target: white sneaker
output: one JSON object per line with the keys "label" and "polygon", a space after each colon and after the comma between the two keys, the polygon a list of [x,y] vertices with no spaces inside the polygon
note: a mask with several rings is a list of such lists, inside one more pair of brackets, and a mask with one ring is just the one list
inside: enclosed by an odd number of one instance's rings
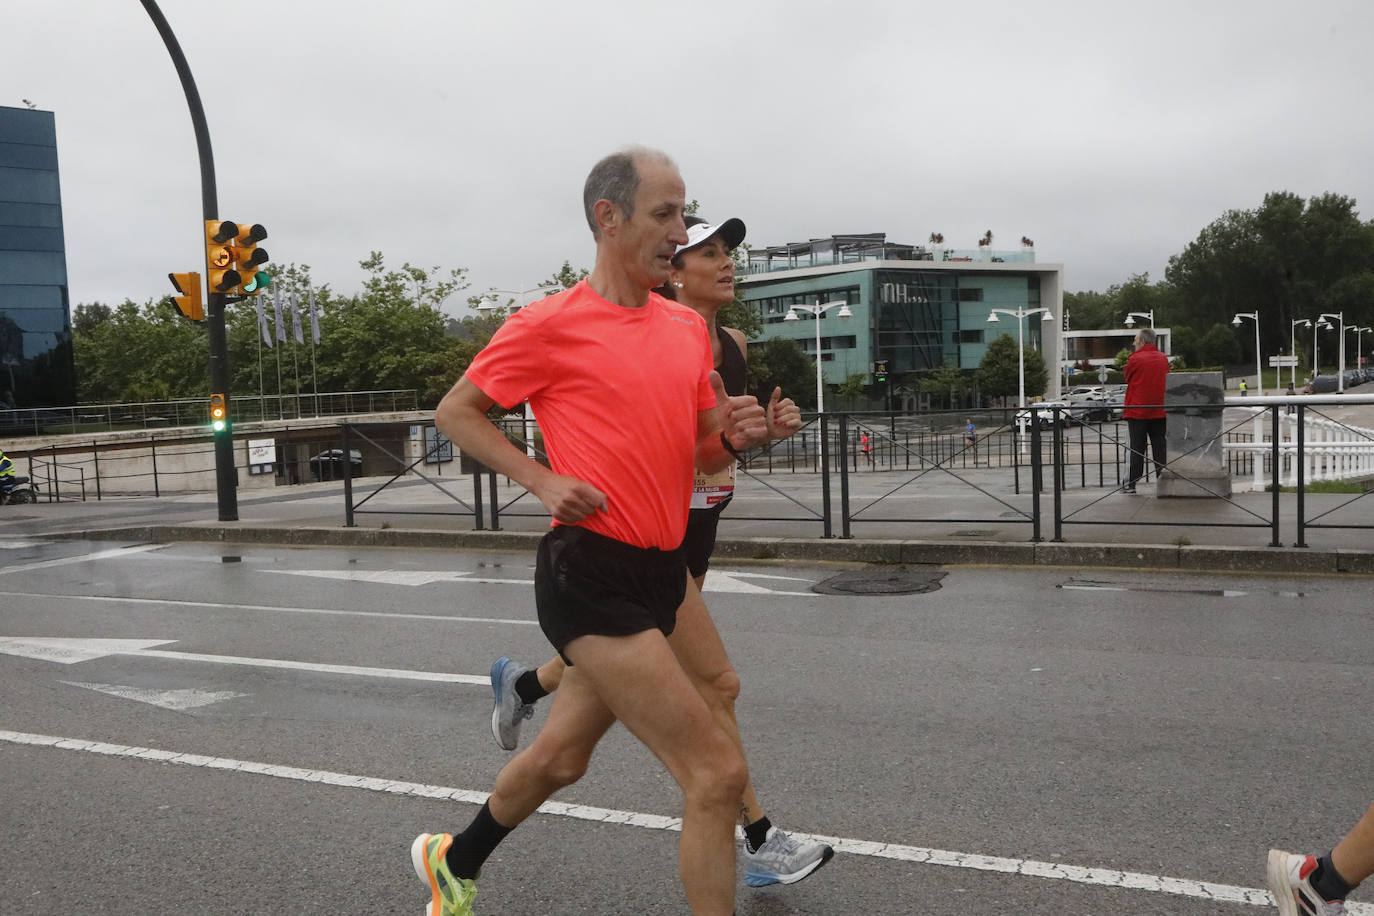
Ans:
{"label": "white sneaker", "polygon": [[746,866],[745,881],[749,887],[762,887],[771,885],[796,883],[816,871],[833,857],[835,851],[828,845],[817,843],[802,843],[776,827],[770,827],[764,843],[754,852],[749,851],[747,842],[743,845],[742,856]]}
{"label": "white sneaker", "polygon": [[1313,888],[1310,882],[1310,876],[1317,866],[1316,856],[1293,854],[1282,850],[1272,849],[1268,852],[1267,869],[1267,882],[1276,902],[1280,916],[1347,916],[1348,912],[1343,901],[1325,901]]}

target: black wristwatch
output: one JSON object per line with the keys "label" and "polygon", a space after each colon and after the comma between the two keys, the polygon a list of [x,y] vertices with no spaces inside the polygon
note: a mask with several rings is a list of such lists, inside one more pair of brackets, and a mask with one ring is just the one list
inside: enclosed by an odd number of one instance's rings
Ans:
{"label": "black wristwatch", "polygon": [[720,441],[723,448],[732,456],[737,460],[743,460],[743,454],[734,447],[722,430],[720,434]]}

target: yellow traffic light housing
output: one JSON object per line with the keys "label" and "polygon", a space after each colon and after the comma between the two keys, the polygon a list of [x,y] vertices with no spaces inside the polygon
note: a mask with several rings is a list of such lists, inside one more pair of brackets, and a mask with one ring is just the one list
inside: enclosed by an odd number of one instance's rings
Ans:
{"label": "yellow traffic light housing", "polygon": [[225,395],[221,393],[215,393],[210,396],[210,418],[212,427],[215,432],[224,432],[228,426],[227,404]]}
{"label": "yellow traffic light housing", "polygon": [[244,295],[255,295],[271,284],[269,274],[259,270],[259,266],[270,259],[266,250],[257,247],[259,242],[267,237],[268,233],[262,224],[253,224],[239,229],[234,240],[233,254],[240,278],[237,291]]}
{"label": "yellow traffic light housing", "polygon": [[169,273],[169,278],[177,292],[182,295],[173,297],[177,308],[189,320],[198,321],[203,320],[204,314],[201,285],[201,278],[198,272]]}
{"label": "yellow traffic light housing", "polygon": [[241,282],[240,274],[234,268],[234,252],[233,243],[239,232],[237,225],[230,221],[208,220],[205,224],[207,283],[210,293],[231,294]]}

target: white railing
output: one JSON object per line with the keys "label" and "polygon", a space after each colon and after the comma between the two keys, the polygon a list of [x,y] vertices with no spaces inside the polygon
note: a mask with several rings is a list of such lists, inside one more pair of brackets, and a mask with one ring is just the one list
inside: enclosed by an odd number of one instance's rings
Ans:
{"label": "white railing", "polygon": [[1302,454],[1298,453],[1298,414],[1279,412],[1278,466],[1265,475],[1263,455],[1273,453],[1272,426],[1267,408],[1247,406],[1241,409],[1253,414],[1253,441],[1249,443],[1224,443],[1223,449],[1251,453],[1254,457],[1252,490],[1259,492],[1274,482],[1281,486],[1296,486],[1300,462],[1305,485],[1314,481],[1351,479],[1374,476],[1374,430],[1309,415],[1304,416]]}

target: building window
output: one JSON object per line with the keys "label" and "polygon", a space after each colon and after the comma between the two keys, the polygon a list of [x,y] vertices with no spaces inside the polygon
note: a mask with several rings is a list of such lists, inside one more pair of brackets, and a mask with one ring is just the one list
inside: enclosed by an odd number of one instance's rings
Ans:
{"label": "building window", "polygon": [[982,288],[961,288],[955,291],[955,295],[956,301],[963,302],[981,302],[984,298]]}
{"label": "building window", "polygon": [[984,342],[984,329],[977,329],[975,330],[960,330],[958,333],[958,340],[960,344],[980,344]]}

